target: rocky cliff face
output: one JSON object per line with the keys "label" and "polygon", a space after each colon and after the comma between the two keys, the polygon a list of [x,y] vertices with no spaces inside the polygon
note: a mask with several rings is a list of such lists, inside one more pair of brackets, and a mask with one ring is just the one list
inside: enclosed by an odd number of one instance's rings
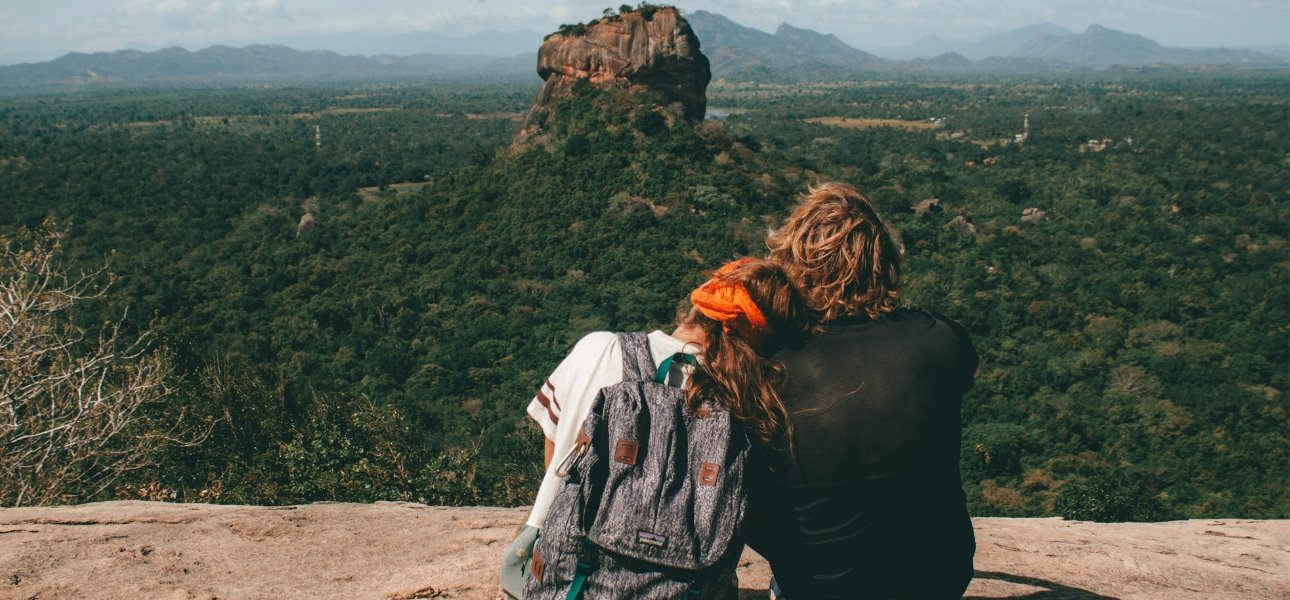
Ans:
{"label": "rocky cliff face", "polygon": [[552,107],[558,101],[571,95],[575,84],[582,80],[599,88],[647,95],[693,124],[702,121],[706,108],[705,92],[711,77],[708,59],[700,52],[700,43],[686,21],[675,8],[666,7],[644,13],[633,11],[601,19],[587,26],[567,28],[546,38],[539,51],[537,69],[544,82],[517,138],[520,142],[539,132],[553,116]]}

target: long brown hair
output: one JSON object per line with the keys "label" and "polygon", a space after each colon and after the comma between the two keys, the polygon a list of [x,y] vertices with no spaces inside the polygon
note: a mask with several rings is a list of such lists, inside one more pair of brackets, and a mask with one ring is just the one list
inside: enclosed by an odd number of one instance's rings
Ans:
{"label": "long brown hair", "polygon": [[797,283],[825,323],[843,316],[867,315],[871,320],[895,310],[898,306],[902,256],[902,247],[897,235],[884,222],[871,200],[852,186],[840,183],[825,183],[810,188],[781,227],[766,238],[771,258],[799,267]]}
{"label": "long brown hair", "polygon": [[698,309],[690,310],[683,324],[698,326],[707,338],[700,353],[700,364],[688,382],[686,399],[690,408],[696,411],[704,400],[709,400],[722,407],[742,422],[750,436],[767,448],[791,452],[792,422],[776,388],[784,376],[783,365],[769,358],[781,347],[799,347],[809,339],[814,325],[813,314],[805,299],[793,283],[794,279],[780,263],[761,259],[746,259],[710,274],[709,284],[742,286],[765,319],[764,327],[756,327],[743,315],[720,321]]}

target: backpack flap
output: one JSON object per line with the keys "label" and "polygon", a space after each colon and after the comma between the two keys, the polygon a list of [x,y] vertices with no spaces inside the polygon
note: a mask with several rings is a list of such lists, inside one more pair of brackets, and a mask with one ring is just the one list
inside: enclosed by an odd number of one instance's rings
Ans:
{"label": "backpack flap", "polygon": [[726,554],[737,535],[747,503],[743,482],[749,446],[741,428],[727,412],[705,404],[701,419],[685,408],[684,390],[648,381],[632,381],[602,389],[604,423],[594,444],[608,472],[587,538],[606,551],[673,568],[700,569],[712,566]]}

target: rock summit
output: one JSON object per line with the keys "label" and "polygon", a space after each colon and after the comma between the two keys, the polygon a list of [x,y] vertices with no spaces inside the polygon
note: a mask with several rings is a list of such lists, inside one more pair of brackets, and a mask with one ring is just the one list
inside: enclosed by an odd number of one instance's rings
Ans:
{"label": "rock summit", "polygon": [[520,142],[541,131],[553,116],[554,104],[573,94],[575,85],[583,81],[600,89],[624,91],[649,97],[692,124],[703,121],[706,108],[706,88],[711,78],[709,61],[700,51],[699,40],[678,10],[672,7],[643,6],[639,9],[606,16],[585,25],[567,25],[547,37],[538,52],[537,71],[544,81],[517,137]]}

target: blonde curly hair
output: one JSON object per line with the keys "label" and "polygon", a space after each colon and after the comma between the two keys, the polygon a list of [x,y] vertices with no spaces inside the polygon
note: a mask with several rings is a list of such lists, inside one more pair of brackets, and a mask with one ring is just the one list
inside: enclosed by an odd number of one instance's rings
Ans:
{"label": "blonde curly hair", "polygon": [[797,284],[824,323],[841,317],[865,315],[873,319],[897,309],[900,295],[899,285],[903,256],[903,248],[897,234],[885,224],[871,200],[855,188],[847,184],[832,182],[811,187],[779,229],[770,233],[767,242],[772,259],[799,267],[794,271]]}

